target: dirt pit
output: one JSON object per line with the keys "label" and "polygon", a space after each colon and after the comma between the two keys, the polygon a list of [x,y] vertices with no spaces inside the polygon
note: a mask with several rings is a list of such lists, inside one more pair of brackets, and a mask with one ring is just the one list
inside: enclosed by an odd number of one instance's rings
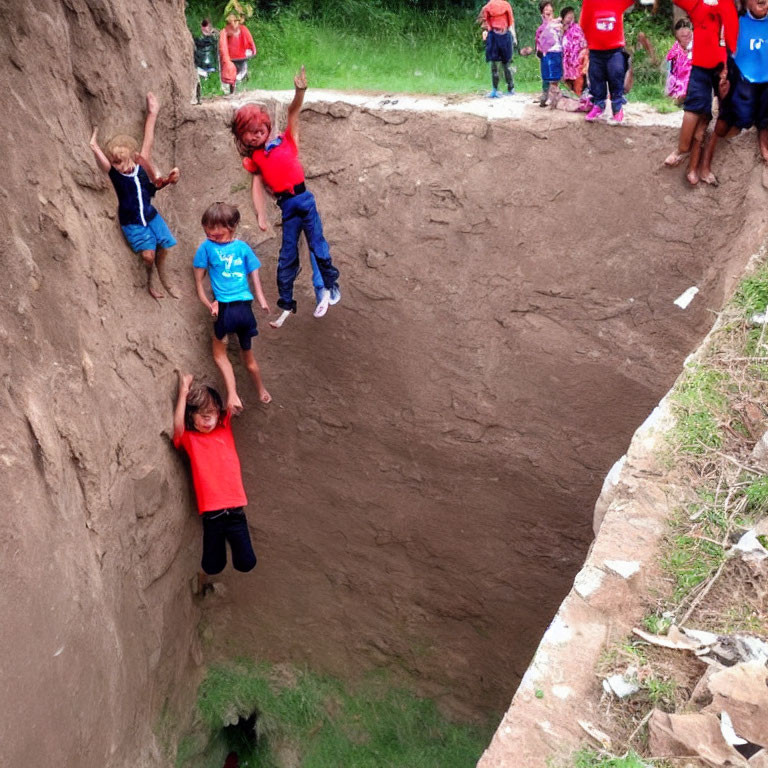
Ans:
{"label": "dirt pit", "polygon": [[[308,267],[297,280],[299,312],[278,332],[263,325],[255,349],[274,404],[260,408],[237,361],[238,380],[248,407],[235,426],[250,501],[249,514],[260,564],[253,575],[225,574],[227,596],[205,604],[215,655],[252,654],[278,661],[290,660],[351,677],[382,666],[462,716],[505,709],[543,631],[568,589],[591,541],[592,509],[604,476],[679,372],[683,361],[708,329],[725,293],[760,235],[745,213],[755,165],[750,143],[725,148],[721,188],[686,189],[681,173],[659,167],[676,134],[668,128],[616,129],[558,115],[502,124],[470,116],[356,111],[346,104],[315,103],[302,112],[302,153],[341,278],[343,300],[321,321],[315,320]],[[182,237],[174,261],[186,295],[182,312],[195,329],[197,365],[205,359],[209,321],[194,303],[188,264],[201,235],[198,216],[214,199],[238,202],[245,217],[240,233],[263,259],[262,281],[272,302],[279,229],[264,235],[256,229],[247,184],[226,128],[232,105],[222,101],[195,109],[180,128],[174,161],[186,171],[182,184],[158,203]],[[672,302],[692,285],[700,291],[685,311]]]}

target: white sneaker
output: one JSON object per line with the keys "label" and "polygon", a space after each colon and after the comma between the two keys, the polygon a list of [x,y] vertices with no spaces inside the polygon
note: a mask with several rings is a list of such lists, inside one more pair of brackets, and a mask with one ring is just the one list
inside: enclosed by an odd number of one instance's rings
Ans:
{"label": "white sneaker", "polygon": [[317,305],[315,310],[313,314],[315,318],[319,318],[323,317],[326,313],[330,304],[330,292],[325,288],[322,292],[320,300]]}
{"label": "white sneaker", "polygon": [[330,292],[330,296],[329,301],[330,305],[334,305],[338,303],[341,299],[341,294],[340,289],[337,282],[332,288]]}

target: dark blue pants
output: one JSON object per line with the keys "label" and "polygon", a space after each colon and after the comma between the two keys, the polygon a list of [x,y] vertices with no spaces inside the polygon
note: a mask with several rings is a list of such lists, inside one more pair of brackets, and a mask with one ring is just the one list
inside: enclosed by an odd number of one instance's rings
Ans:
{"label": "dark blue pants", "polygon": [[589,80],[589,89],[593,104],[601,109],[605,109],[608,88],[610,91],[613,113],[618,112],[626,101],[624,97],[624,80],[626,72],[626,58],[622,48],[608,50],[590,50],[588,74]]}
{"label": "dark blue pants", "polygon": [[203,551],[201,567],[206,574],[213,575],[220,573],[227,564],[226,544],[228,540],[232,553],[232,564],[236,570],[246,572],[251,570],[255,567],[257,559],[252,547],[244,509],[240,507],[203,513]]}
{"label": "dark blue pants", "polygon": [[332,264],[328,244],[323,235],[322,225],[313,194],[308,190],[300,194],[283,200],[279,203],[282,213],[282,222],[283,234],[277,269],[278,306],[282,309],[296,312],[296,303],[293,299],[293,285],[300,268],[298,247],[300,235],[304,231],[310,253],[315,259],[325,289],[331,290],[338,281],[339,271]]}

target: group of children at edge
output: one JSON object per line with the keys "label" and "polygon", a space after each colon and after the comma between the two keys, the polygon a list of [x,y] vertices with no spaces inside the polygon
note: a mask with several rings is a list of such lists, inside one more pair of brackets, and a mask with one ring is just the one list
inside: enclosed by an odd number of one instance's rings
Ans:
{"label": "group of children at edge", "polygon": [[238,13],[232,12],[227,15],[224,28],[220,31],[213,26],[208,19],[202,19],[200,36],[194,39],[194,60],[199,76],[203,78],[219,70],[223,91],[229,94],[234,93],[237,84],[248,75],[248,61],[258,53],[251,33],[244,23],[244,17]]}
{"label": "group of children at edge", "polygon": [[[233,333],[239,340],[242,360],[263,404],[271,401],[252,350],[252,338],[260,332],[252,310],[254,295],[264,313],[271,312],[257,273],[261,263],[249,245],[234,236],[241,217],[237,208],[225,202],[214,202],[203,213],[201,222],[206,238],[194,254],[193,267],[197,296],[213,318],[212,348],[214,360],[226,385],[226,403],[215,389],[195,382],[191,374],[179,372],[178,396],[174,412],[173,444],[188,454],[199,512],[203,522],[202,571],[196,583],[204,593],[208,576],[221,572],[226,564],[226,540],[230,544],[234,569],[249,572],[256,564],[244,511],[247,502],[230,419],[243,408],[227,352],[228,337]],[[333,265],[314,197],[305,185],[304,171],[298,156],[298,119],[307,85],[304,66],[294,79],[295,93],[288,110],[286,131],[273,138],[271,116],[258,105],[248,104],[237,109],[231,127],[244,168],[251,174],[253,203],[259,228],[264,232],[268,226],[264,187],[273,194],[282,213],[282,239],[277,268],[278,306],[284,311],[269,325],[278,329],[298,307],[292,293],[299,268],[299,238],[304,232],[309,247],[317,302],[313,315],[320,319],[340,298],[338,269]],[[108,174],[118,198],[118,219],[129,246],[141,257],[147,269],[147,289],[154,299],[164,298],[154,280],[156,271],[161,285],[173,296],[178,297],[165,270],[167,250],[177,242],[151,200],[158,189],[178,181],[180,172],[176,167],[165,177],[158,176],[151,159],[159,102],[149,93],[142,146],[129,136],[114,136],[103,151],[98,142],[98,128],[93,129],[90,145],[99,167]],[[207,273],[213,298],[209,298],[203,281]]]}
{"label": "group of children at edge", "polygon": [[[666,56],[669,68],[665,93],[683,107],[684,115],[677,148],[665,159],[666,166],[676,167],[688,156],[687,180],[692,184],[702,181],[715,186],[718,182],[711,168],[717,141],[756,125],[759,149],[764,164],[763,181],[768,187],[768,0],[673,0],[689,17],[677,21],[674,28],[676,41]],[[611,123],[618,124],[624,120],[623,105],[631,83],[631,67],[624,34],[623,16],[635,0],[584,0],[578,23],[572,6],[564,7],[558,17],[550,0],[540,0],[542,22],[535,34],[535,51],[541,62],[542,92],[539,105],[587,113],[585,119],[591,123],[602,117],[609,97],[612,105]],[[491,0],[483,7],[480,16],[486,48],[486,60],[491,62],[492,86],[490,97],[498,98],[498,63],[502,65],[509,93],[515,93],[510,65],[517,39],[512,8],[507,0]],[[716,124],[707,141],[707,129],[712,117],[713,98],[717,97],[719,105]],[[637,41],[655,58],[650,41],[640,32]],[[575,98],[562,100],[559,82],[563,81]],[[534,52],[533,46],[519,49],[521,56]]]}

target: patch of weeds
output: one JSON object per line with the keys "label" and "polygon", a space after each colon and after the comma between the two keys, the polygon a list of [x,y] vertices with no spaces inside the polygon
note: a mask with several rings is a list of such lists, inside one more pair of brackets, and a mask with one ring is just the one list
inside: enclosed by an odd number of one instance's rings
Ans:
{"label": "patch of weeds", "polygon": [[476,763],[493,733],[493,723],[483,728],[450,722],[441,715],[433,701],[418,698],[406,691],[371,682],[351,695],[336,680],[284,667],[279,668],[247,661],[212,667],[200,687],[198,706],[203,719],[213,732],[256,712],[257,745],[251,752],[238,752],[241,765],[253,768],[270,768],[276,764],[275,751],[289,744],[303,768],[326,768],[330,765],[348,765],[357,768],[376,768],[383,765],[401,765],[416,768],[458,768]]}
{"label": "patch of weeds", "polygon": [[727,409],[727,401],[726,392],[729,378],[726,373],[703,365],[692,365],[685,373],[672,398],[673,411],[676,418],[676,424],[670,436],[672,442],[682,452],[694,455],[701,455],[709,449],[719,449],[722,445],[723,439],[718,416],[723,414]]}
{"label": "patch of weeds", "polygon": [[668,711],[674,709],[677,684],[675,680],[662,678],[655,675],[651,675],[642,680],[641,685],[642,689],[647,693],[649,700],[653,706]]}
{"label": "patch of weeds", "polygon": [[747,486],[744,492],[747,499],[747,511],[755,515],[762,516],[768,513],[768,477],[760,477]]}
{"label": "patch of weeds", "polygon": [[666,635],[672,624],[672,617],[656,612],[655,613],[646,615],[643,619],[643,625],[648,632],[658,635]]}
{"label": "patch of weeds", "polygon": [[730,606],[725,613],[723,617],[723,622],[721,626],[717,628],[719,634],[730,634],[739,632],[764,633],[766,629],[765,622],[765,618],[759,615],[752,606],[742,603],[742,604]]}
{"label": "patch of weeds", "polygon": [[638,754],[632,751],[621,757],[607,756],[596,752],[590,749],[583,749],[574,754],[573,759],[573,768],[648,768],[656,763],[643,760]]}
{"label": "patch of weeds", "polygon": [[674,601],[679,603],[696,587],[712,574],[719,566],[725,558],[725,550],[719,545],[707,540],[686,535],[677,535],[671,541],[671,545],[661,560],[664,569],[675,581]]}
{"label": "patch of weeds", "polygon": [[743,309],[744,315],[748,317],[755,313],[765,311],[768,306],[768,265],[762,265],[754,274],[744,279],[739,286],[734,296],[734,304]]}

